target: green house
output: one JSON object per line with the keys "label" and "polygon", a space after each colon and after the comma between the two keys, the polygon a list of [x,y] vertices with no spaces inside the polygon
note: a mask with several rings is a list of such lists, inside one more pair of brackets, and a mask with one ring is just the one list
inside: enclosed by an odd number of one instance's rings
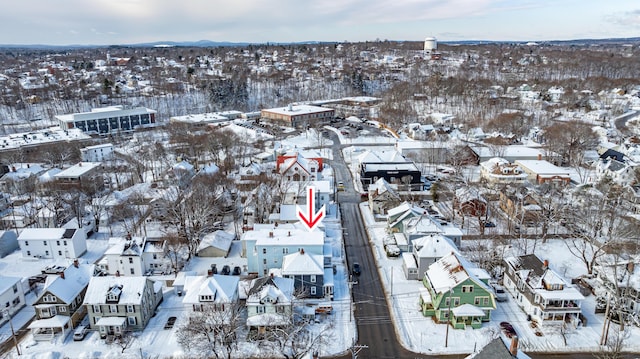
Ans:
{"label": "green house", "polygon": [[490,320],[491,313],[496,307],[495,297],[488,283],[490,277],[486,271],[474,266],[459,255],[453,252],[443,257],[431,265],[426,272],[423,280],[424,288],[421,288],[419,302],[423,315],[434,317],[435,321],[441,323],[450,322],[455,329],[480,328],[482,323]]}

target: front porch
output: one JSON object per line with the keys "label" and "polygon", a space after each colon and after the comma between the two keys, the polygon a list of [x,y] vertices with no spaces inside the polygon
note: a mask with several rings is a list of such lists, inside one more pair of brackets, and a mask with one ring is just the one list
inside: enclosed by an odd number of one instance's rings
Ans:
{"label": "front porch", "polygon": [[120,337],[124,332],[126,328],[126,318],[122,317],[102,317],[94,324],[98,329],[100,333],[100,337],[103,339],[110,337]]}
{"label": "front porch", "polygon": [[34,340],[39,341],[52,341],[59,333],[63,338],[71,331],[70,318],[65,316],[57,315],[51,318],[37,320],[32,322],[28,327],[31,330]]}

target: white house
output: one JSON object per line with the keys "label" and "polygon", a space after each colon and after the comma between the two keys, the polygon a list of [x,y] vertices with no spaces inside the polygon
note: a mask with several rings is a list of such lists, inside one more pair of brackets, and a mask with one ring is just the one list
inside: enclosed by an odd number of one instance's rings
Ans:
{"label": "white house", "polygon": [[81,157],[82,161],[87,162],[100,162],[108,160],[112,160],[114,157],[114,146],[110,142],[105,144],[96,145],[85,147],[80,149],[81,153]]}
{"label": "white house", "polygon": [[184,295],[182,302],[185,306],[187,310],[198,311],[203,311],[207,306],[216,310],[226,310],[225,306],[231,305],[237,302],[239,297],[238,292],[239,277],[226,275],[216,275],[210,277],[204,276],[185,276],[183,291]]}
{"label": "white house", "polygon": [[572,323],[575,327],[580,323],[581,305],[584,296],[573,285],[569,283],[559,274],[549,267],[549,262],[540,260],[534,253],[517,257],[508,257],[504,259],[505,268],[504,285],[524,312],[541,325],[545,323]]}
{"label": "white house", "polygon": [[18,237],[18,241],[23,257],[60,259],[65,258],[71,259],[80,257],[87,251],[86,234],[82,229],[74,228],[64,229],[66,228],[24,228]]}
{"label": "white house", "polygon": [[170,264],[164,255],[164,242],[148,239],[145,237],[134,237],[128,236],[125,238],[109,238],[110,247],[105,251],[103,258],[97,264],[102,271],[111,275],[126,276],[137,276],[148,275],[156,273],[165,273],[170,271]]}
{"label": "white house", "polygon": [[26,305],[25,295],[23,287],[21,283],[21,278],[16,277],[0,276],[0,310],[0,326],[7,322],[13,315]]}

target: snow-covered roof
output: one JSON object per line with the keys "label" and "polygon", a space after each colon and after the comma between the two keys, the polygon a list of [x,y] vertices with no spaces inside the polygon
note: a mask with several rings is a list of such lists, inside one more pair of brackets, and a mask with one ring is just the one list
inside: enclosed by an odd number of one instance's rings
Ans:
{"label": "snow-covered roof", "polygon": [[417,255],[420,257],[429,257],[440,258],[452,252],[457,252],[457,248],[451,241],[451,240],[439,234],[431,234],[413,240],[413,244],[417,251]]}
{"label": "snow-covered roof", "polygon": [[247,305],[264,303],[265,298],[269,298],[274,302],[280,304],[290,304],[293,298],[294,284],[294,279],[271,276],[265,276],[252,280],[246,301]]}
{"label": "snow-covered roof", "polygon": [[28,327],[29,329],[38,328],[64,328],[70,320],[69,316],[60,315],[56,315],[50,318],[36,320],[30,323]]}
{"label": "snow-covered roof", "polygon": [[[239,277],[235,276],[221,275],[216,274],[210,277],[202,276],[185,276],[184,289],[185,295],[182,301],[185,304],[212,303],[230,303],[236,300],[238,296],[238,289]],[[200,300],[202,295],[207,296],[211,296],[211,301],[205,302]]]}
{"label": "snow-covered roof", "polygon": [[311,255],[301,250],[301,251],[283,256],[282,271],[283,275],[324,275],[324,260],[322,255]]}
{"label": "snow-covered roof", "polygon": [[228,252],[235,237],[235,235],[221,230],[216,231],[208,234],[203,237],[198,247],[197,251],[200,251],[206,248],[213,247]]}
{"label": "snow-covered roof", "polygon": [[112,287],[117,286],[121,286],[120,291],[119,304],[127,304],[138,305],[142,303],[143,299],[143,295],[145,288],[151,280],[146,277],[135,276],[121,277],[92,277],[89,284],[83,303],[88,305],[99,304],[107,304],[107,294]]}
{"label": "snow-covered roof", "polygon": [[71,265],[63,271],[64,279],[62,275],[49,275],[45,281],[45,287],[40,296],[41,296],[48,292],[57,297],[63,302],[67,304],[72,302],[88,284],[94,272],[95,266],[92,264],[82,264],[78,263],[78,267]]}
{"label": "snow-covered roof", "polygon": [[514,162],[524,169],[534,173],[538,175],[555,175],[570,176],[570,174],[567,170],[554,165],[548,161],[542,160],[518,160]]}
{"label": "snow-covered roof", "polygon": [[457,317],[484,317],[485,315],[484,311],[478,307],[467,303],[468,304],[463,304],[457,307],[452,309],[453,314]]}
{"label": "snow-covered roof", "polygon": [[443,293],[448,291],[468,279],[472,280],[477,284],[489,290],[488,286],[477,277],[477,271],[471,271],[466,268],[474,268],[473,265],[458,254],[453,252],[441,258],[430,266],[426,272],[426,276],[430,282],[433,288],[436,293]]}
{"label": "snow-covered roof", "polygon": [[278,227],[277,229],[263,230],[256,230],[254,226],[254,230],[245,232],[243,240],[256,240],[256,246],[289,246],[294,245],[307,246],[322,246],[324,243],[324,232],[317,230],[309,232],[308,230],[297,229],[289,229]]}
{"label": "snow-covered roof", "polygon": [[18,238],[19,241],[32,240],[53,240],[65,238],[71,238],[75,230],[68,232],[66,232],[70,230],[63,228],[24,228]]}
{"label": "snow-covered roof", "polygon": [[99,162],[79,162],[79,163],[64,170],[54,175],[54,178],[76,178],[80,177],[85,174],[100,166],[102,164]]}

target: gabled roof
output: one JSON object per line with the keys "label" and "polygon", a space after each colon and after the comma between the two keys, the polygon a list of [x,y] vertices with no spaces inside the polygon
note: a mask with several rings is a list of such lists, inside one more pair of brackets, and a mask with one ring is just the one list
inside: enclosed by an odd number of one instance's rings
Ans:
{"label": "gabled roof", "polygon": [[116,277],[108,276],[106,277],[92,277],[89,283],[88,288],[83,303],[88,305],[101,304],[106,304],[107,294],[112,287],[117,286],[121,286],[118,304],[124,304],[139,305],[143,303],[144,294],[145,288],[149,285],[153,285],[152,281],[146,277],[137,276],[123,277]]}
{"label": "gabled roof", "polygon": [[300,251],[295,253],[289,254],[283,257],[282,270],[282,275],[324,275],[324,259],[322,255],[312,255],[308,254],[303,251]]}
{"label": "gabled roof", "polygon": [[88,285],[93,275],[95,267],[93,264],[79,264],[78,267],[72,265],[65,269],[63,276],[59,275],[48,276],[45,282],[45,287],[39,297],[40,298],[48,292],[57,297],[63,302],[67,304],[71,303]]}
{"label": "gabled roof", "polygon": [[390,196],[395,199],[400,200],[400,197],[396,189],[383,178],[380,178],[372,184],[368,188],[370,195],[374,199],[383,194],[386,194]]}
{"label": "gabled roof", "polygon": [[448,255],[441,258],[430,266],[425,274],[435,292],[438,293],[444,293],[457,286],[468,279],[474,282],[490,292],[489,287],[477,277],[478,270],[471,271],[470,268],[475,268],[471,263],[467,261],[460,255],[453,252]]}
{"label": "gabled roof", "polygon": [[207,248],[211,247],[223,250],[228,252],[235,236],[234,234],[226,232],[221,230],[216,231],[208,234],[203,237],[198,247],[197,252]]}
{"label": "gabled roof", "polygon": [[457,249],[455,245],[450,239],[439,234],[430,234],[413,240],[413,245],[417,252],[417,256],[422,258],[426,257],[437,258],[443,257],[452,252],[457,252]]}
{"label": "gabled roof", "polygon": [[210,277],[200,276],[189,276],[185,277],[184,291],[185,295],[182,301],[185,304],[193,304],[202,303],[199,296],[208,295],[212,296],[212,303],[230,303],[235,301],[238,296],[238,289],[239,277],[235,276],[221,275],[216,274]]}
{"label": "gabled roof", "polygon": [[293,298],[294,284],[294,279],[270,276],[267,276],[254,279],[251,284],[247,299],[247,304],[256,304],[261,302],[268,297],[276,300],[277,303],[290,304]]}

